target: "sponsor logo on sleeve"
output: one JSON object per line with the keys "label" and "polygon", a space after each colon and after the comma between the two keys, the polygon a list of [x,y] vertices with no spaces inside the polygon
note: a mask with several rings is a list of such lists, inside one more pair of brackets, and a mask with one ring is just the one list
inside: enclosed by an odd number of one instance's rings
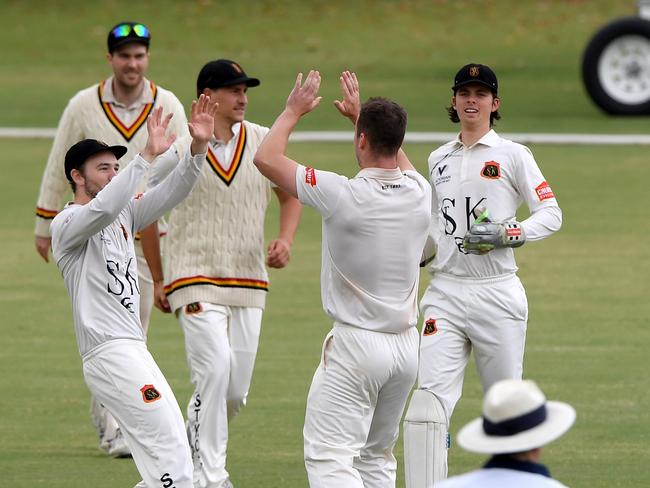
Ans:
{"label": "sponsor logo on sleeve", "polygon": [[143,194],[142,192],[138,193],[134,196],[135,201],[136,200],[138,200],[142,198]]}
{"label": "sponsor logo on sleeve", "polygon": [[497,161],[488,161],[483,163],[484,165],[481,171],[481,176],[488,179],[497,179],[501,178],[500,165]]}
{"label": "sponsor logo on sleeve", "polygon": [[142,394],[143,401],[146,403],[151,403],[156,401],[160,399],[161,395],[155,387],[151,383],[143,386],[140,390]]}
{"label": "sponsor logo on sleeve", "polygon": [[553,192],[551,188],[545,180],[535,188],[536,193],[540,201],[543,201],[547,199],[555,198]]}
{"label": "sponsor logo on sleeve", "polygon": [[431,319],[426,320],[423,331],[423,336],[430,336],[435,334],[438,330],[436,323],[436,320],[431,318]]}
{"label": "sponsor logo on sleeve", "polygon": [[311,167],[307,167],[305,171],[305,183],[308,184],[313,187],[317,185],[316,178],[315,169]]}

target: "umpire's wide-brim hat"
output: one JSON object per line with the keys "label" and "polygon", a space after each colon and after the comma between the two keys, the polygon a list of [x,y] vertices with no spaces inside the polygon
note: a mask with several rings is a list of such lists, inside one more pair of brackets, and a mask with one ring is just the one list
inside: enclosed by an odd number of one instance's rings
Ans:
{"label": "umpire's wide-brim hat", "polygon": [[484,401],[482,417],[475,419],[463,427],[458,434],[457,442],[463,449],[473,452],[487,454],[501,454],[522,452],[541,447],[562,436],[574,423],[576,416],[575,409],[566,403],[546,400],[545,396],[535,383],[529,380],[503,380],[493,385],[487,393]]}
{"label": "umpire's wide-brim hat", "polygon": [[103,152],[110,152],[119,160],[127,151],[127,147],[119,145],[110,146],[103,142],[93,139],[85,139],[73,145],[67,152],[65,156],[65,161],[64,165],[66,178],[72,182],[71,171],[74,169],[79,169],[85,163],[87,159],[96,154]]}

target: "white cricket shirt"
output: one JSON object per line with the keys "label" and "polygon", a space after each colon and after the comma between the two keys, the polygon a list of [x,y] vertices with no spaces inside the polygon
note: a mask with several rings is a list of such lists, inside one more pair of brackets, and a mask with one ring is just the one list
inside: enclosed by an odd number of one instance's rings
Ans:
{"label": "white cricket shirt", "polygon": [[429,177],[433,191],[431,238],[437,246],[437,253],[430,266],[431,273],[440,272],[464,278],[485,278],[514,273],[517,269],[512,248],[496,249],[485,255],[467,255],[462,246],[464,236],[479,214],[475,211],[481,207],[488,207],[492,221],[515,220],[517,208],[525,201],[531,213],[530,217],[522,222],[527,241],[535,241],[550,235],[561,227],[562,215],[554,194],[541,172],[530,150],[522,145],[500,137],[495,131],[491,130],[471,147],[465,147],[458,137],[431,153],[428,160]]}
{"label": "white cricket shirt", "polygon": [[75,331],[80,354],[84,356],[98,346],[110,340],[125,339],[144,340],[139,314],[140,293],[137,278],[137,268],[133,237],[136,232],[159,218],[182,200],[190,191],[200,171],[205,154],[189,157],[189,148],[184,160],[161,184],[141,195],[135,195],[138,184],[150,165],[139,155],[86,205],[69,203],[54,219],[51,223],[53,256],[62,273],[72,304]]}
{"label": "white cricket shirt", "polygon": [[431,189],[425,178],[414,171],[372,168],[363,169],[352,179],[330,172],[299,166],[296,173],[297,194],[300,201],[315,208],[322,215],[322,249],[321,296],[324,310],[331,318],[340,323],[381,332],[399,333],[417,323],[417,298],[419,274],[419,264],[429,225],[431,202]]}

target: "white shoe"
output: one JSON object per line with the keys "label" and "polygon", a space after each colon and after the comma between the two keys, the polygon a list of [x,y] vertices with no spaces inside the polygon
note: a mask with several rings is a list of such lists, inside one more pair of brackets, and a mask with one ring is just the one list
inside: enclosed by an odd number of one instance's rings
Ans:
{"label": "white shoe", "polygon": [[112,439],[108,440],[108,447],[106,451],[110,457],[120,458],[131,457],[131,452],[122,434],[120,429],[118,428],[116,432],[116,436]]}

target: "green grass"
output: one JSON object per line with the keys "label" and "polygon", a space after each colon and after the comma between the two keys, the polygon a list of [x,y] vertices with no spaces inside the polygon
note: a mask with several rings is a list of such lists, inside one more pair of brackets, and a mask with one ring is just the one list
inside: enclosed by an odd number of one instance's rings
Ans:
{"label": "green grass", "polygon": [[[647,118],[614,118],[603,115],[587,98],[579,78],[580,56],[591,34],[609,20],[635,12],[636,2],[586,1],[358,1],[300,2],[296,1],[90,2],[0,1],[2,60],[0,67],[0,126],[54,126],[70,95],[108,74],[104,56],[106,27],[127,17],[145,21],[154,32],[150,78],[175,91],[186,104],[192,99],[196,72],[205,61],[219,57],[236,58],[251,75],[261,77],[263,85],[250,91],[249,120],[269,124],[280,109],[297,71],[317,67],[324,73],[324,105],[302,122],[298,129],[346,130],[350,128],[329,105],[336,95],[339,70],[352,67],[360,74],[364,96],[383,95],[397,99],[409,109],[410,130],[454,131],[444,114],[455,69],[469,60],[490,63],[499,75],[503,102],[501,132],[647,133]],[[531,308],[525,364],[525,376],[536,379],[551,399],[570,401],[578,410],[578,423],[565,437],[547,448],[544,457],[555,476],[571,487],[647,487],[647,465],[650,460],[650,404],[646,345],[650,343],[648,285],[646,196],[650,172],[646,150],[639,147],[539,146],[532,148],[564,211],[564,226],[558,235],[516,251]],[[132,486],[140,479],[131,460],[110,460],[98,452],[71,322],[70,304],[57,268],[39,259],[33,245],[33,213],[41,175],[51,140],[1,140],[0,187],[0,307],[5,313],[0,322],[0,485],[16,488],[79,487],[111,488]],[[249,405],[231,427],[229,466],[236,488],[306,487],[302,457],[302,425],[306,395],[330,321],[321,310],[319,288],[320,254],[320,221],[315,211],[305,209],[288,269],[271,272],[272,283]],[[149,345],[183,407],[191,391],[181,334],[174,318],[155,311],[151,323]],[[352,175],[356,172],[351,146],[343,144],[293,144],[289,150],[295,158],[315,166]],[[479,413],[482,393],[472,364],[452,426],[452,433]],[[477,467],[484,459],[454,447],[450,453],[450,472],[457,473]],[[430,145],[412,145],[406,148],[419,169],[424,170]],[[268,235],[275,233],[276,206],[269,211]],[[401,468],[397,486],[404,486]],[[401,439],[396,450],[401,463]]]}
{"label": "green grass", "polygon": [[72,93],[110,74],[105,59],[107,27],[128,17],[146,22],[152,31],[150,77],[179,96],[186,105],[191,101],[199,68],[209,60],[223,57],[238,60],[251,75],[261,78],[262,86],[251,90],[250,119],[269,125],[280,110],[297,72],[315,68],[323,73],[324,106],[305,121],[304,128],[325,130],[347,127],[330,103],[338,96],[338,77],[342,69],[356,69],[362,83],[362,96],[380,95],[395,98],[409,110],[410,130],[450,130],[443,108],[449,104],[451,79],[459,67],[470,61],[491,64],[499,77],[503,102],[501,130],[512,132],[547,132],[646,133],[645,119],[606,117],[588,99],[579,74],[583,50],[594,32],[612,19],[636,13],[636,1],[586,0],[412,0],[331,0],[327,1],[267,0],[123,1],[90,1],[0,0],[4,28],[0,30],[2,89],[0,93],[0,126],[54,126]]}
{"label": "green grass", "polygon": [[[544,457],[557,477],[572,487],[641,487],[647,484],[645,463],[650,456],[647,428],[650,423],[646,350],[650,337],[647,326],[650,314],[645,285],[650,269],[643,244],[646,184],[650,171],[642,153],[635,147],[538,146],[532,147],[564,210],[564,227],[557,236],[539,243],[532,243],[517,251],[520,273],[531,303],[525,375],[537,380],[550,398],[571,402],[579,412],[576,426],[561,440],[548,447]],[[88,400],[72,330],[68,298],[55,265],[42,263],[32,248],[32,209],[42,168],[32,162],[45,157],[50,141],[3,141],[4,155],[1,165],[0,202],[5,210],[0,217],[4,251],[0,258],[0,307],[6,312],[0,326],[4,346],[0,351],[1,389],[0,406],[0,475],[5,485],[18,488],[95,486],[102,487],[129,486],[137,481],[137,472],[129,460],[110,460],[96,451],[96,439],[88,417]],[[302,487],[307,485],[302,462],[302,425],[306,395],[329,321],[321,310],[319,290],[320,246],[320,220],[313,210],[305,209],[289,269],[271,272],[272,284],[249,404],[232,426],[228,465],[237,487]],[[181,333],[174,319],[155,311],[148,343],[184,408],[190,389]],[[294,158],[350,175],[356,172],[350,146],[343,144],[294,144],[291,149]],[[481,391],[472,365],[468,370],[464,394],[453,420],[452,433],[480,411]],[[450,472],[457,473],[479,466],[483,457],[468,454],[456,447],[450,453]],[[414,144],[406,149],[422,171],[430,147]],[[277,212],[275,205],[269,214],[268,235],[274,235]],[[401,462],[401,440],[396,449]]]}

